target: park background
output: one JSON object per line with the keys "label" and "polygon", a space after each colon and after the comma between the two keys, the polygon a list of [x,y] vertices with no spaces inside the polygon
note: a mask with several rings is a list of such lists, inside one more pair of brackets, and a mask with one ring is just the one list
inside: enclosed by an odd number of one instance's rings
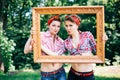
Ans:
{"label": "park background", "polygon": [[[25,55],[23,51],[24,47],[25,44],[30,34],[30,30],[32,26],[32,8],[35,7],[41,7],[46,6],[44,7],[57,6],[104,6],[105,10],[105,31],[109,38],[105,45],[105,63],[103,64],[98,64],[95,68],[95,72],[96,80],[120,80],[120,32],[120,1],[118,0],[0,0],[0,63],[4,62],[4,71],[0,70],[0,80],[39,80],[39,74],[40,64],[34,63],[33,60],[33,55],[32,53]],[[81,24],[83,30],[89,30],[93,33],[95,33],[95,29],[96,29],[94,25],[96,24],[94,15],[80,15],[83,20],[82,25]],[[50,16],[49,15],[40,16],[42,28],[41,30],[46,30],[47,20]],[[67,35],[65,30],[63,26],[62,25],[59,35],[64,39],[65,39]],[[66,72],[69,65],[65,64]]]}

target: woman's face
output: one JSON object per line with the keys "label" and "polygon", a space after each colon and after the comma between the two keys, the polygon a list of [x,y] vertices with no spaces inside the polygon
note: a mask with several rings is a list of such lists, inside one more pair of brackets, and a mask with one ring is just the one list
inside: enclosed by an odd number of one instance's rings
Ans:
{"label": "woman's face", "polygon": [[78,32],[78,25],[76,23],[69,21],[65,21],[65,27],[69,35],[71,35],[75,33],[77,30]]}
{"label": "woman's face", "polygon": [[58,21],[53,20],[49,26],[48,25],[49,30],[52,35],[55,35],[59,32],[60,28],[60,22]]}

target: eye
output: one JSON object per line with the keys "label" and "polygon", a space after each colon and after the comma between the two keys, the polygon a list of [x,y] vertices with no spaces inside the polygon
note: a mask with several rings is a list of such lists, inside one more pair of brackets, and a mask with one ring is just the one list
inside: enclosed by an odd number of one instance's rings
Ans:
{"label": "eye", "polygon": [[66,29],[68,26],[69,25],[65,25]]}
{"label": "eye", "polygon": [[74,25],[69,25],[71,27]]}
{"label": "eye", "polygon": [[57,25],[54,24],[51,26],[55,27]]}
{"label": "eye", "polygon": [[56,26],[59,28],[60,28],[60,26]]}

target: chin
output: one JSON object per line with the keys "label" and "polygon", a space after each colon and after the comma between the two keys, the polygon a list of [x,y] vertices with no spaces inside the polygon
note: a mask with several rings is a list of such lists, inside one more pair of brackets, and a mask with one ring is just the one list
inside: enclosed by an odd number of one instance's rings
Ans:
{"label": "chin", "polygon": [[56,32],[53,34],[56,35],[58,33]]}

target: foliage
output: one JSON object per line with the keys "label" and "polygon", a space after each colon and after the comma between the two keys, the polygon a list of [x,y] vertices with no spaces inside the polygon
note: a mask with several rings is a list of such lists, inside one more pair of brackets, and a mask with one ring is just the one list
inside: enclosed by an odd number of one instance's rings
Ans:
{"label": "foliage", "polygon": [[13,54],[12,59],[14,61],[13,64],[14,64],[16,69],[21,69],[25,67],[25,66],[29,64],[34,67],[35,66],[38,64],[34,64],[33,60],[33,56],[32,54],[26,55],[24,55],[23,51],[25,43],[27,40],[29,36],[29,31],[32,25],[32,21],[31,18],[32,20],[31,16],[32,18],[31,10],[32,12],[32,7],[35,6],[39,5],[40,1],[38,0],[26,0],[28,1],[22,0],[11,0],[6,2],[8,6],[4,9],[7,14],[8,18],[7,16],[7,28],[5,29],[6,33],[6,36],[10,37],[9,38],[14,40],[16,44],[15,50]]}
{"label": "foliage", "polygon": [[120,56],[116,55],[114,55],[116,56],[112,58],[115,60],[112,64],[115,65],[119,65],[120,63]]}
{"label": "foliage", "polygon": [[106,59],[106,64],[107,66],[109,62],[109,65],[114,65],[114,64],[116,60],[115,61],[116,56],[115,58],[116,54],[119,58],[120,54],[120,52],[118,44],[119,46],[120,44],[120,21],[119,23],[120,19],[120,5],[119,7],[120,3],[119,0],[96,0],[98,1],[93,0],[89,0],[88,3],[90,5],[100,5],[104,6],[105,10],[105,28],[106,34],[107,34],[109,38],[107,42],[106,43],[106,48],[105,46],[106,53],[105,51],[106,55],[105,53]]}
{"label": "foliage", "polygon": [[9,37],[4,36],[4,34],[2,30],[0,28],[0,54],[2,57],[4,64],[5,72],[6,72],[11,68],[9,67],[13,64],[12,55],[13,55],[12,52],[16,49],[14,48],[16,44],[15,44],[13,40],[8,38]]}
{"label": "foliage", "polygon": [[106,24],[105,23],[106,30],[107,36],[108,34],[109,39],[106,45],[106,58],[107,58],[112,61],[110,61],[111,65],[112,65],[112,64],[115,60],[114,59],[115,55],[116,55],[120,56],[120,52],[118,44],[119,46],[120,44],[120,21],[119,23],[120,19],[119,16],[120,18],[120,5],[119,7],[120,3],[119,0],[110,0],[112,1],[108,1],[108,2],[105,6],[105,14],[106,14],[105,18]]}
{"label": "foliage", "polygon": [[[119,46],[120,44],[120,17],[120,5],[119,7],[120,3],[119,0],[96,0],[98,1],[92,0],[6,0],[5,6],[3,10],[2,11],[4,15],[5,15],[7,19],[5,22],[7,22],[5,28],[3,27],[6,33],[5,36],[8,37],[8,41],[12,39],[16,44],[16,48],[15,46],[14,54],[12,51],[12,60],[14,61],[13,64],[14,65],[16,69],[28,68],[32,68],[36,69],[40,68],[40,65],[33,62],[33,54],[29,54],[25,55],[23,52],[24,46],[28,38],[30,33],[30,29],[32,26],[32,7],[52,6],[75,6],[100,5],[104,6],[105,10],[105,29],[109,39],[106,44],[106,64],[113,65],[113,61],[114,63],[116,60],[116,56],[114,55],[120,56],[120,52],[118,44]],[[96,23],[95,19],[96,19],[95,15],[78,15],[82,17],[82,22],[80,30],[90,30],[96,37],[96,32],[95,27]],[[47,27],[47,19],[52,15],[41,15],[40,20],[41,18],[41,31],[47,30],[46,25]],[[64,30],[64,25],[63,23],[60,31],[58,35],[64,39],[67,37],[67,33],[65,29]],[[63,21],[65,15],[61,15],[62,21]],[[7,46],[9,46],[8,44]]]}

